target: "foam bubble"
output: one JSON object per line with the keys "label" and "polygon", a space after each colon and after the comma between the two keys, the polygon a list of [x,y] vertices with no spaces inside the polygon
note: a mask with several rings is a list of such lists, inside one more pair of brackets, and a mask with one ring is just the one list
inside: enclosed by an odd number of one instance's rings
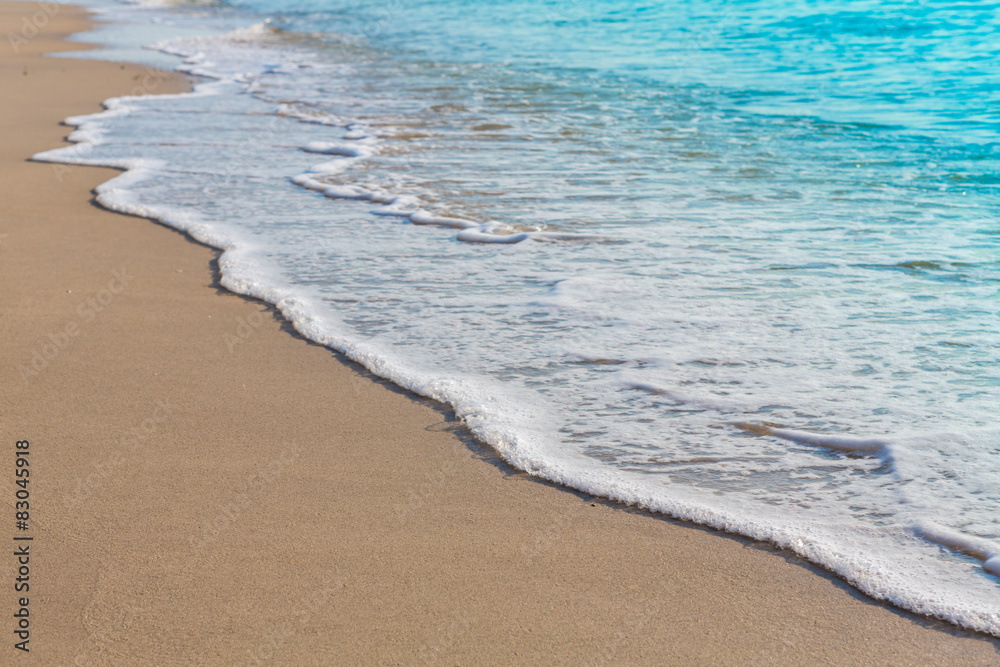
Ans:
{"label": "foam bubble", "polygon": [[428,225],[460,229],[467,229],[479,227],[480,223],[465,219],[450,216],[436,215],[431,214],[422,209],[409,213],[408,218],[413,224],[420,225]]}
{"label": "foam bubble", "polygon": [[367,157],[373,154],[373,150],[368,146],[360,144],[347,145],[328,142],[312,142],[303,147],[303,150],[307,152],[331,155],[337,155],[356,158]]}

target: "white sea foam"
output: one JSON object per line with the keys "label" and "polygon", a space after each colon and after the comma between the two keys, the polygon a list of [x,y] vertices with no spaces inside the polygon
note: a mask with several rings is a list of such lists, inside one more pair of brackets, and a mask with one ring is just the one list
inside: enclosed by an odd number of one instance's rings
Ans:
{"label": "white sea foam", "polygon": [[359,157],[368,157],[373,153],[370,147],[356,143],[349,145],[326,142],[312,142],[303,147],[303,150],[307,152],[358,158]]}
{"label": "white sea foam", "polygon": [[277,111],[278,115],[291,118],[305,122],[331,126],[342,126],[346,124],[344,120],[338,116],[330,114],[302,109],[293,104],[284,103],[279,105]]}
{"label": "white sea foam", "polygon": [[459,229],[455,240],[477,244],[512,244],[529,240],[548,241],[595,241],[607,240],[604,236],[584,233],[537,231],[517,231],[495,221],[480,223],[452,216],[432,214],[423,209],[419,198],[411,195],[394,195],[379,189],[369,189],[353,183],[331,184],[319,179],[344,173],[351,168],[353,161],[373,157],[377,152],[377,141],[368,134],[356,134],[361,139],[355,144],[316,141],[307,144],[301,149],[308,153],[342,156],[341,159],[315,164],[309,167],[307,171],[291,178],[291,182],[301,187],[319,192],[331,199],[367,200],[385,206],[369,211],[373,216],[406,218],[415,225]]}
{"label": "white sea foam", "polygon": [[477,227],[481,224],[473,221],[457,217],[438,215],[433,215],[422,209],[411,212],[408,216],[409,220],[414,224],[421,225],[429,225],[460,229],[468,229]]}
{"label": "white sea foam", "polygon": [[493,232],[499,226],[493,225],[464,229],[456,235],[456,240],[472,243],[518,243],[527,240],[532,237],[526,232],[503,234]]}
{"label": "white sea foam", "polygon": [[915,526],[915,530],[920,537],[944,546],[967,554],[981,561],[984,570],[1000,577],[1000,544],[974,536],[967,535],[930,522],[918,522]]}
{"label": "white sea foam", "polygon": [[349,164],[342,160],[336,160],[313,165],[308,169],[306,173],[293,178],[292,180],[297,183],[296,179],[301,179],[308,174],[320,174],[331,175],[339,173],[348,168]]}

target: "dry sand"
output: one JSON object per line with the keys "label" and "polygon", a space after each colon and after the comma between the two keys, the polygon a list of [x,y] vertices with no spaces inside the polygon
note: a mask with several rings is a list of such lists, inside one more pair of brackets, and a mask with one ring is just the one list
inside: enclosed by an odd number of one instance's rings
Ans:
{"label": "dry sand", "polygon": [[[214,251],[150,221],[105,212],[91,204],[91,189],[115,172],[26,162],[33,153],[60,145],[68,131],[61,119],[98,110],[101,100],[144,86],[158,93],[184,89],[188,82],[174,74],[154,80],[143,66],[39,57],[43,52],[82,48],[59,40],[88,26],[83,12],[52,4],[59,12],[15,54],[7,38],[0,47],[3,138],[0,160],[0,330],[2,341],[0,424],[3,558],[0,562],[0,665],[339,664],[815,664],[1000,665],[1000,642],[874,603],[820,570],[768,547],[581,496],[517,473],[466,437],[445,410],[371,378],[329,350],[296,337],[268,306],[224,292],[218,285]],[[31,442],[30,655],[17,652],[13,501],[15,440]],[[19,32],[40,4],[0,2],[0,35]]]}

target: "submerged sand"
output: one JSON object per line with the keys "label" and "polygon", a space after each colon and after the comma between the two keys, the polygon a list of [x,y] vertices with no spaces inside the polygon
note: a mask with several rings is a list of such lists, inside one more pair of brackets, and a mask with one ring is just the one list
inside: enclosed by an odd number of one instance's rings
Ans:
{"label": "submerged sand", "polygon": [[[186,79],[127,64],[40,57],[47,52],[82,48],[61,39],[89,25],[81,10],[53,3],[0,2],[0,35],[21,35],[28,20],[40,34],[0,45],[0,117],[5,131],[0,156],[0,359],[3,502],[3,540],[31,534],[29,655],[15,649],[16,558],[0,559],[0,664],[53,665],[286,664],[803,664],[1000,665],[1000,642],[876,603],[807,563],[765,546],[570,492],[512,470],[466,436],[446,410],[372,378],[331,351],[299,338],[264,304],[227,293],[218,286],[216,252],[156,223],[99,210],[90,191],[116,171],[26,162],[31,154],[60,145],[69,130],[61,119],[99,110],[101,100],[118,94],[175,92],[188,88]],[[17,532],[13,518],[16,440],[31,441],[31,518],[28,532]]]}

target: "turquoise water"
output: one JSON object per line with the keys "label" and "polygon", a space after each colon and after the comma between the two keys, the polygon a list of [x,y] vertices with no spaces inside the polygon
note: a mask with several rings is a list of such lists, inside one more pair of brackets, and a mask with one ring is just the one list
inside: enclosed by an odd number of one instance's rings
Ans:
{"label": "turquoise water", "polygon": [[993,3],[917,2],[743,2],[707,1],[661,3],[609,1],[491,2],[323,2],[241,2],[234,5],[272,15],[275,27],[302,32],[324,31],[330,35],[361,35],[371,44],[412,62],[500,65],[513,72],[588,80],[597,88],[622,85],[649,92],[677,86],[705,89],[744,113],[810,116],[852,124],[874,124],[905,131],[948,134],[949,142],[995,144],[1000,75],[994,63],[1000,49],[997,39],[1000,5]]}
{"label": "turquoise water", "polygon": [[[43,159],[119,165],[132,171],[103,188],[98,200],[110,208],[157,217],[227,251],[221,262],[226,287],[274,302],[302,334],[337,349],[401,385],[451,405],[472,431],[517,467],[570,486],[784,546],[829,569],[874,597],[1000,636],[1000,443],[997,348],[1000,341],[997,108],[1000,5],[935,2],[346,2],[318,1],[106,9],[115,20],[145,24],[161,53],[177,54],[184,69],[211,77],[194,95],[114,102],[108,114],[75,120],[77,147],[49,153]],[[135,58],[120,30],[105,29],[100,38]]]}

